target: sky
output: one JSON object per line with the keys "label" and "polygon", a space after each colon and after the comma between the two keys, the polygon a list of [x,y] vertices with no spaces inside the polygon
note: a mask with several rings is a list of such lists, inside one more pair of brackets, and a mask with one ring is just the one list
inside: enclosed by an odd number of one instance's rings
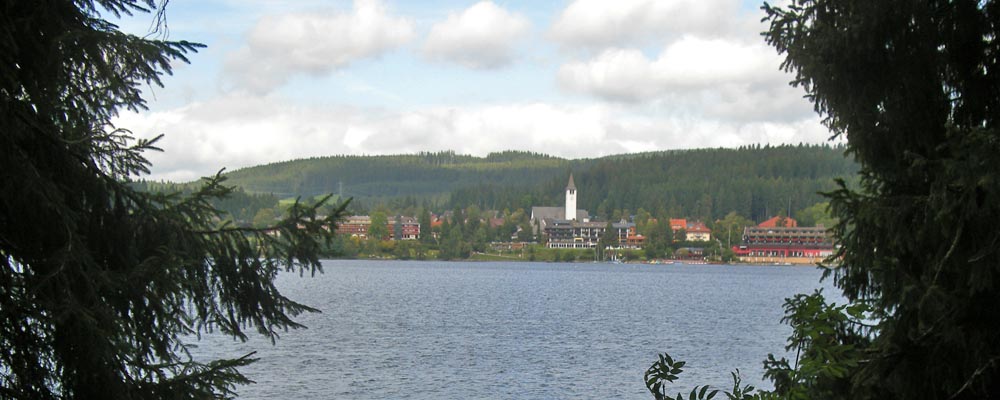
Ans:
{"label": "sky", "polygon": [[[790,87],[791,75],[780,70],[781,57],[759,34],[766,28],[759,2],[738,0],[395,1],[391,0],[320,1],[316,0],[171,0],[166,11],[169,40],[188,40],[208,46],[189,56],[190,64],[177,63],[162,87],[145,87],[149,109],[139,113],[123,112],[113,123],[147,139],[163,133],[162,152],[146,153],[152,163],[150,180],[190,181],[216,172],[280,161],[319,156],[397,154],[447,150],[480,156],[496,151],[524,150],[568,158],[586,158],[645,151],[766,144],[824,143],[830,135],[799,88]],[[148,34],[153,15],[140,14],[116,21],[126,33]]]}

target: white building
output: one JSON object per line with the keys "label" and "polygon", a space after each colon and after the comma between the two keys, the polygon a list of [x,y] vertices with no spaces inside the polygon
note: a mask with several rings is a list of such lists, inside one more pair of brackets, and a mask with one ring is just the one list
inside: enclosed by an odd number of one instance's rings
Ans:
{"label": "white building", "polygon": [[589,222],[589,214],[586,210],[576,209],[577,190],[571,173],[569,179],[566,189],[565,202],[565,207],[532,207],[531,212],[531,223],[536,235],[544,232],[547,224],[546,220],[556,220]]}

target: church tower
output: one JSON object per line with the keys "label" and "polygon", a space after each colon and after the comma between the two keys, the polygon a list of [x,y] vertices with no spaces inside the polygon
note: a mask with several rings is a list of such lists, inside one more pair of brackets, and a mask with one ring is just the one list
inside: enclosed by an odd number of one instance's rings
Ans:
{"label": "church tower", "polygon": [[572,173],[570,173],[568,184],[566,188],[565,207],[565,220],[577,220],[577,200],[576,202],[577,195]]}

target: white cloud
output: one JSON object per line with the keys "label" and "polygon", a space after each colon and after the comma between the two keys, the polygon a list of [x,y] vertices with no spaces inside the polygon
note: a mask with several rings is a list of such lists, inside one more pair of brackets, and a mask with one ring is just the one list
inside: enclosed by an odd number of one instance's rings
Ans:
{"label": "white cloud", "polygon": [[453,62],[470,68],[485,69],[501,67],[512,62],[515,56],[515,44],[528,33],[531,23],[523,16],[509,12],[490,1],[481,1],[457,14],[451,12],[446,20],[434,25],[431,29],[422,49],[424,55],[431,59]]}
{"label": "white cloud", "polygon": [[806,101],[801,98],[801,91],[788,86],[789,76],[779,70],[780,58],[774,51],[762,44],[745,44],[725,39],[704,39],[693,36],[684,36],[666,47],[655,59],[651,59],[637,49],[608,49],[590,60],[563,64],[558,73],[558,79],[563,88],[608,100],[634,104],[659,101],[675,106],[682,105],[706,116],[748,120],[767,120],[771,119],[792,120],[811,114],[811,109]]}
{"label": "white cloud", "polygon": [[[342,154],[388,154],[446,150],[478,155],[512,148],[574,158],[666,149],[740,146],[755,143],[822,143],[829,136],[798,89],[786,85],[791,78],[778,70],[780,57],[759,38],[759,16],[743,8],[741,0],[574,0],[557,15],[542,15],[533,3],[519,9],[511,3],[483,1],[440,18],[446,11],[417,2],[402,7],[413,19],[392,12],[379,0],[356,0],[351,10],[311,12],[330,3],[322,0],[305,0],[301,3],[226,0],[247,8],[223,23],[248,29],[240,41],[229,34],[198,57],[211,57],[208,67],[225,64],[223,86],[234,89],[220,96],[205,76],[157,90],[159,98],[151,112],[124,114],[115,122],[145,138],[164,132],[163,153],[150,153],[154,179],[191,180],[225,167],[231,169],[298,158]],[[409,46],[425,58],[389,57],[372,72],[348,68],[362,60],[380,57],[414,40],[417,30],[428,33],[421,46]],[[546,35],[560,43],[563,51],[552,52],[550,44],[529,43],[540,34],[530,24],[550,18],[554,21]],[[457,74],[425,60],[453,63],[484,71]],[[499,69],[522,56],[535,61],[515,69]],[[271,93],[294,77],[296,92]],[[225,62],[218,58],[234,38],[238,50],[227,54]],[[555,76],[558,85],[548,85],[557,63],[564,63]],[[179,70],[176,80],[204,70]],[[190,85],[195,89],[177,90],[178,85]],[[265,18],[241,20],[249,14]],[[434,74],[451,73],[446,79]]]}
{"label": "white cloud", "polygon": [[651,42],[662,43],[663,39],[685,33],[713,37],[722,37],[736,35],[745,35],[759,29],[759,16],[741,12],[741,0],[620,0],[616,1],[596,0],[575,0],[561,12],[550,29],[550,37],[567,46],[598,49],[610,46],[621,46]]}
{"label": "white cloud", "polygon": [[559,69],[559,81],[568,88],[612,99],[633,101],[657,96],[662,93],[714,87],[721,84],[772,81],[783,76],[778,69],[780,61],[773,51],[761,45],[744,45],[721,39],[703,39],[691,36],[687,36],[671,44],[655,59],[649,59],[640,50],[614,48],[606,50],[589,61],[567,63]]}
{"label": "white cloud", "polygon": [[163,132],[166,136],[160,145],[166,152],[147,154],[153,164],[151,178],[185,181],[212,174],[224,167],[231,169],[299,158],[343,154],[395,154],[422,151],[454,150],[461,153],[483,155],[493,151],[520,149],[573,158],[679,148],[730,147],[754,143],[822,143],[828,135],[815,116],[787,122],[747,121],[655,112],[635,114],[630,107],[602,104],[580,105],[557,105],[535,102],[478,106],[431,106],[400,111],[346,107],[297,106],[278,97],[229,96],[166,111],[138,114],[123,114],[115,124],[132,129],[139,137],[150,137]]}
{"label": "white cloud", "polygon": [[351,13],[333,13],[329,12],[297,13],[268,16],[261,18],[247,35],[247,44],[227,57],[224,73],[233,86],[259,93],[266,93],[283,84],[292,76],[300,74],[321,76],[348,65],[357,60],[376,57],[411,40],[414,35],[414,25],[408,18],[390,16],[387,9],[379,0],[355,0]]}

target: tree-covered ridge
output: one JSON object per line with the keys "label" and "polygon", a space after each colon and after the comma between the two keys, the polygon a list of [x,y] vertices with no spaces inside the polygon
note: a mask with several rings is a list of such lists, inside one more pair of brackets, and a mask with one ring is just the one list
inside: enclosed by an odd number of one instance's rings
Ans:
{"label": "tree-covered ridge", "polygon": [[[854,176],[857,170],[857,165],[843,156],[843,148],[815,145],[753,146],[734,149],[711,149],[683,150],[611,156],[580,164],[573,169],[579,191],[578,206],[590,211],[592,215],[605,218],[610,217],[614,210],[635,210],[643,208],[657,216],[685,216],[711,220],[718,219],[733,211],[756,220],[763,220],[783,210],[790,213],[824,200],[817,192],[833,190],[835,178]],[[512,188],[490,182],[457,190],[450,199],[453,206],[475,204],[482,208],[509,209],[525,208],[535,205],[561,205],[566,180],[565,172],[537,185],[523,185]]]}
{"label": "tree-covered ridge", "polygon": [[384,199],[400,196],[415,196],[425,198],[444,198],[454,189],[486,181],[504,185],[540,182],[585,161],[572,161],[535,153],[516,151],[492,153],[484,157],[457,154],[452,151],[406,155],[353,156],[349,155],[324,157],[296,160],[246,168],[228,173],[230,182],[251,192],[272,193],[283,196],[303,195],[308,196],[324,193],[340,193],[342,186],[344,196],[360,199]]}
{"label": "tree-covered ridge", "polygon": [[816,192],[833,190],[833,178],[855,176],[858,166],[843,157],[843,148],[820,145],[757,146],[732,149],[677,150],[608,156],[603,158],[570,160],[531,152],[511,151],[492,153],[484,157],[457,154],[452,151],[406,155],[355,156],[332,156],[289,161],[247,168],[228,173],[229,182],[242,188],[248,193],[272,193],[279,197],[310,196],[331,192],[354,198],[356,206],[365,208],[400,203],[403,198],[414,199],[439,211],[474,205],[482,209],[528,209],[535,205],[561,205],[568,172],[575,173],[580,191],[579,206],[598,216],[610,217],[614,210],[635,210],[643,208],[657,215],[688,216],[712,220],[720,218],[733,211],[753,219],[765,219],[781,210],[792,212],[822,201]]}

